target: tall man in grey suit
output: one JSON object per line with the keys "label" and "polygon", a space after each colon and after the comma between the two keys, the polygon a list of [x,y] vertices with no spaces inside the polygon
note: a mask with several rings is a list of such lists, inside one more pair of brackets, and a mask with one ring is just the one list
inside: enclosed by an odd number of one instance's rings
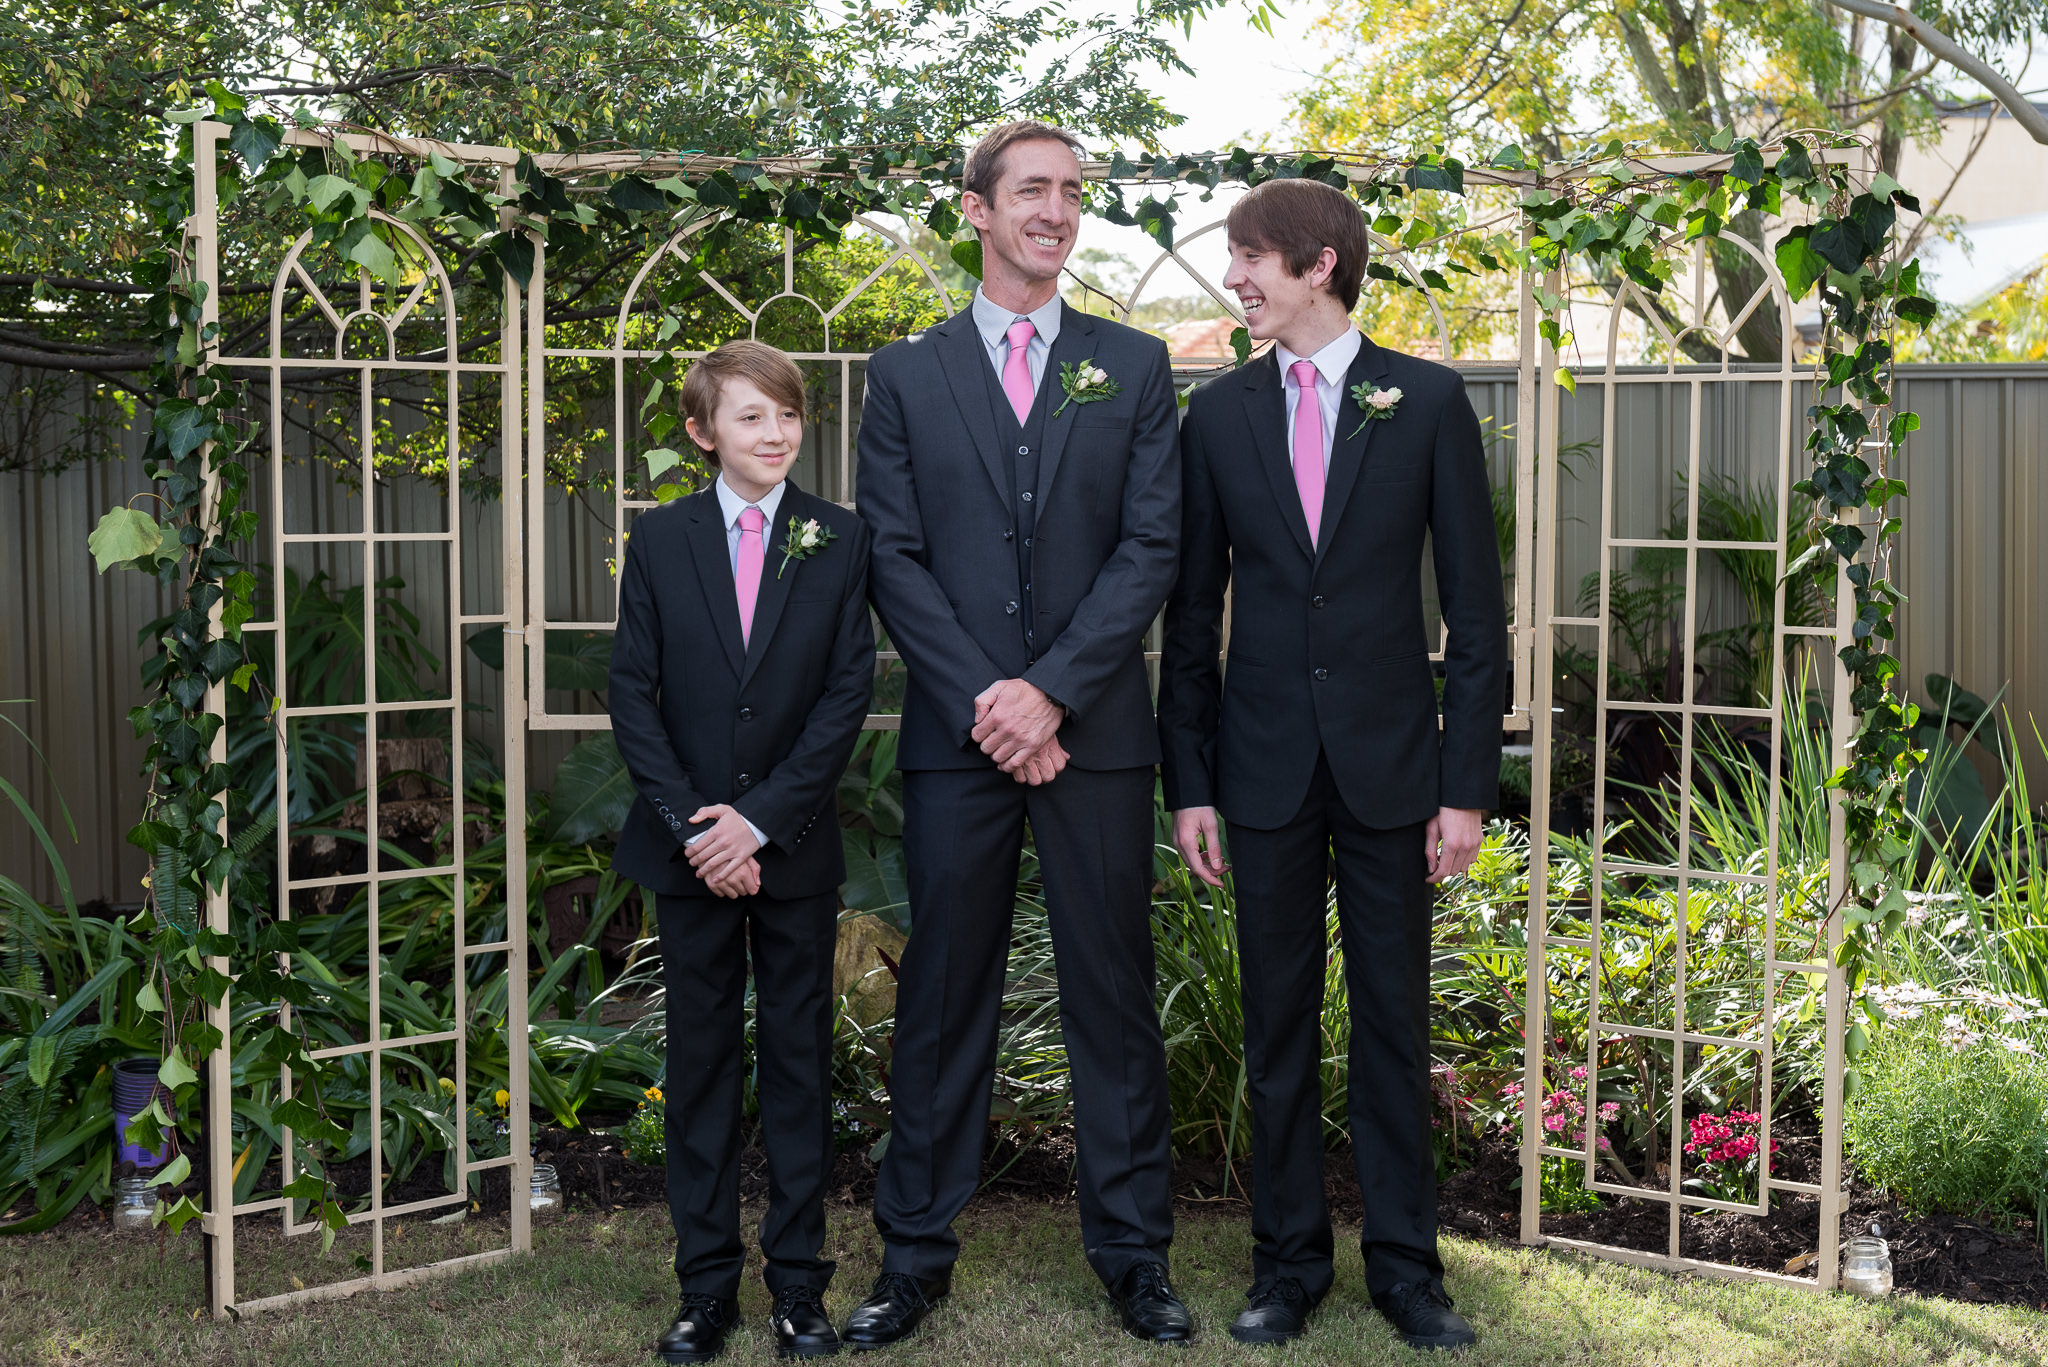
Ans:
{"label": "tall man in grey suit", "polygon": [[1187,1340],[1193,1324],[1168,1282],[1170,1113],[1149,926],[1153,769],[1159,755],[1141,639],[1176,578],[1181,490],[1176,409],[1166,348],[1158,339],[1065,306],[1056,284],[1077,235],[1083,190],[1076,140],[1050,125],[1020,122],[992,129],[967,157],[961,207],[981,239],[984,279],[969,309],[872,357],[859,433],[858,507],[874,532],[870,597],[909,670],[900,746],[912,930],[901,966],[891,1081],[893,1126],[875,1194],[884,1270],[844,1332],[856,1351],[902,1340],[947,1293],[959,1243],[950,1226],[977,1186],[989,1112],[1017,871],[1027,820],[1039,859],[1060,981],[1062,1026],[1072,1078],[1085,1255],[1120,1307],[1126,1332],[1156,1342]]}

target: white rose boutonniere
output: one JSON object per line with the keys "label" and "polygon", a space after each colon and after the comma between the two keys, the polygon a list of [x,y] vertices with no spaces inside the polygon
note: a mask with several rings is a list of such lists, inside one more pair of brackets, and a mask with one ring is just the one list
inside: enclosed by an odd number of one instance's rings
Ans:
{"label": "white rose boutonniere", "polygon": [[1065,398],[1050,416],[1057,418],[1069,403],[1084,404],[1115,398],[1121,391],[1120,383],[1095,365],[1092,357],[1078,363],[1062,362],[1060,380]]}
{"label": "white rose boutonniere", "polygon": [[784,558],[776,576],[779,580],[792,560],[804,560],[815,554],[837,537],[831,528],[823,526],[814,518],[800,523],[793,515],[788,521],[787,533],[782,548]]}
{"label": "white rose boutonniere", "polygon": [[1354,438],[1363,430],[1366,422],[1389,419],[1394,415],[1403,396],[1402,390],[1398,387],[1378,389],[1366,381],[1352,387],[1351,395],[1364,414],[1364,421],[1349,435]]}

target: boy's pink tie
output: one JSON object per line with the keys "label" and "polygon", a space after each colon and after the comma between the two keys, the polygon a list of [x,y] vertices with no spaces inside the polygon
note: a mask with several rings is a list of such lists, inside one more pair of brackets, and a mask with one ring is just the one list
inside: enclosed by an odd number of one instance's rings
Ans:
{"label": "boy's pink tie", "polygon": [[1030,320],[1020,318],[1009,327],[1007,334],[1009,350],[1002,377],[1002,385],[1020,424],[1026,421],[1033,404],[1034,394],[1028,359],[1028,346],[1035,334],[1035,327]]}
{"label": "boy's pink tie", "polygon": [[735,569],[735,584],[739,608],[743,645],[748,643],[764,567],[765,549],[764,540],[765,516],[758,507],[749,506],[741,511],[738,521],[740,531]]}
{"label": "boy's pink tie", "polygon": [[1326,478],[1324,462],[1321,406],[1316,386],[1317,371],[1313,361],[1304,359],[1293,362],[1290,371],[1298,390],[1292,437],[1292,467],[1312,545],[1317,545]]}

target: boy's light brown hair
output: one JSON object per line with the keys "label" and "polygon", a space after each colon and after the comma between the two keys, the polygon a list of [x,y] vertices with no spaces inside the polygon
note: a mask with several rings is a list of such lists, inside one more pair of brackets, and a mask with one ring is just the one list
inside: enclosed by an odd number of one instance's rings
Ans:
{"label": "boy's light brown hair", "polygon": [[[699,430],[708,435],[714,432],[713,419],[727,383],[735,378],[749,381],[776,403],[805,413],[803,376],[796,364],[779,349],[761,342],[742,339],[723,344],[691,365],[682,384],[680,401],[685,417],[694,420]],[[704,451],[707,461],[716,468],[720,462],[715,450]]]}
{"label": "boy's light brown hair", "polygon": [[974,193],[990,201],[1001,178],[1007,150],[1018,143],[1042,139],[1060,142],[1072,150],[1077,158],[1085,158],[1085,151],[1076,135],[1054,125],[1036,120],[1017,120],[1000,124],[989,130],[968,152],[961,180],[962,191]]}
{"label": "boy's light brown hair", "polygon": [[1336,264],[1324,287],[1343,303],[1347,314],[1357,306],[1370,248],[1366,222],[1359,205],[1345,193],[1321,182],[1303,179],[1275,179],[1256,186],[1232,206],[1225,221],[1228,241],[1258,251],[1280,253],[1289,273],[1297,278],[1308,274],[1326,246],[1336,253]]}

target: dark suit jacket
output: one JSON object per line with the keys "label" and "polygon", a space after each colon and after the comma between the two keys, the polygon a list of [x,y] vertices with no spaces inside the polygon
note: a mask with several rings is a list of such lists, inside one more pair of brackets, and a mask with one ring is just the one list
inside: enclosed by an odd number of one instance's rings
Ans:
{"label": "dark suit jacket", "polygon": [[1045,425],[1034,549],[1035,663],[1024,636],[1013,511],[987,378],[990,363],[969,311],[879,351],[870,361],[859,435],[858,504],[875,533],[870,592],[884,627],[909,667],[898,763],[905,769],[964,768],[992,763],[971,740],[975,696],[1000,679],[1024,677],[1069,710],[1058,734],[1074,765],[1090,770],[1150,766],[1158,759],[1142,640],[1177,572],[1181,488],[1176,408],[1166,347],[1157,337],[1065,307],[1041,388],[1058,407],[1060,364],[1089,359],[1122,385],[1115,399],[1067,406]]}
{"label": "dark suit jacket", "polygon": [[[873,698],[874,635],[866,604],[870,535],[860,517],[805,492],[788,483],[767,538],[767,556],[750,639],[744,649],[724,523],[714,487],[642,514],[634,523],[624,560],[609,698],[616,742],[638,791],[612,864],[621,874],[659,895],[710,895],[681,848],[695,830],[688,818],[701,806],[729,802],[768,837],[759,855],[764,895],[789,899],[829,891],[844,881],[844,858],[835,805],[836,791]],[[808,558],[783,564],[781,547],[791,518],[816,519],[837,537]]]}
{"label": "dark suit jacket", "polygon": [[[1500,720],[1506,675],[1506,629],[1499,559],[1480,430],[1459,375],[1449,368],[1390,351],[1366,339],[1344,382],[1325,497],[1320,545],[1312,549],[1290,464],[1282,378],[1273,352],[1195,391],[1184,427],[1183,570],[1167,609],[1159,710],[1165,799],[1168,807],[1215,806],[1227,821],[1260,830],[1280,827],[1298,813],[1322,750],[1349,811],[1366,825],[1388,829],[1428,819],[1441,807],[1485,809],[1497,804]],[[1448,629],[1440,732],[1420,573],[1428,533],[1441,607]],[[1350,387],[1365,381],[1404,392],[1392,418],[1365,422]],[[1217,662],[1225,589],[1234,585],[1228,673]]]}

